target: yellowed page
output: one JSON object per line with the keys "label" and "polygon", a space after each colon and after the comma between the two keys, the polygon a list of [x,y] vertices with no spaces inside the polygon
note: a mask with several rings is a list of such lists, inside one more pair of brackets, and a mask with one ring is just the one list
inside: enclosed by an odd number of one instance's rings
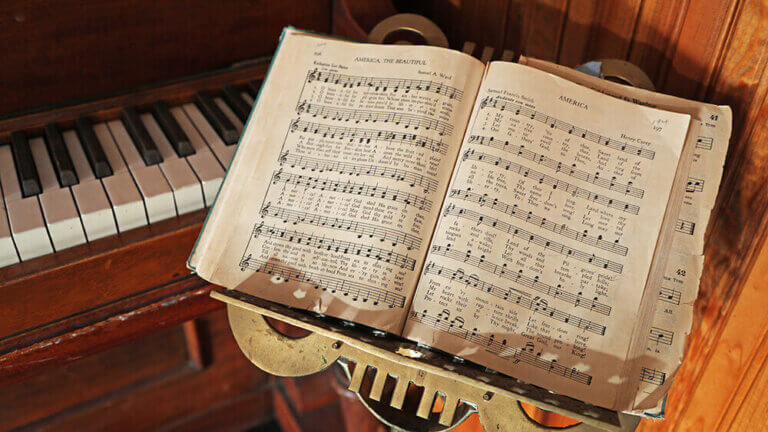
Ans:
{"label": "yellowed page", "polygon": [[654,318],[647,331],[648,340],[639,375],[633,378],[637,384],[637,394],[633,410],[655,414],[661,413],[663,400],[682,361],[686,336],[690,330],[693,313],[693,305],[698,293],[699,282],[702,272],[704,239],[711,211],[714,206],[721,179],[731,131],[732,117],[730,107],[712,105],[626,86],[599,79],[562,66],[535,59],[523,58],[521,63],[549,72],[612,96],[638,104],[689,114],[699,119],[699,131],[695,134],[689,134],[685,145],[695,148],[695,156],[691,166],[673,243],[674,252],[670,257],[655,308]]}
{"label": "yellowed page", "polygon": [[655,281],[648,279],[691,116],[639,106],[604,95],[539,70],[512,63],[494,62],[489,66],[478,96],[414,300],[403,335],[523,380],[590,403],[613,408],[621,404],[631,363],[625,362],[637,321],[642,320],[640,306],[644,291],[660,286],[661,271]]}
{"label": "yellowed page", "polygon": [[340,41],[287,30],[220,193],[189,264],[203,279],[280,303],[362,323],[399,334],[422,264],[483,71],[482,63],[462,53],[434,47],[369,45]]}

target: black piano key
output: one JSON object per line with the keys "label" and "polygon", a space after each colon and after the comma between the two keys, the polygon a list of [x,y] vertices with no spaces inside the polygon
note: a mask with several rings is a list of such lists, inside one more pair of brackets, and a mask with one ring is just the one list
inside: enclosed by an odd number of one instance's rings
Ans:
{"label": "black piano key", "polygon": [[152,104],[152,114],[169,140],[179,157],[185,157],[195,154],[195,151],[191,144],[189,139],[175,119],[168,108],[167,104],[164,101],[160,100]]}
{"label": "black piano key", "polygon": [[254,100],[256,100],[258,96],[261,86],[262,82],[260,81],[249,81],[246,85],[248,93],[252,96]]}
{"label": "black piano key", "polygon": [[78,184],[79,181],[70,156],[60,132],[55,124],[49,124],[44,127],[45,136],[45,140],[52,163],[61,187],[68,187]]}
{"label": "black piano key", "polygon": [[154,165],[162,162],[163,158],[145,127],[141,119],[136,111],[133,107],[127,107],[122,110],[122,119],[128,132],[131,137],[134,144],[144,161],[146,165]]}
{"label": "black piano key", "polygon": [[239,91],[230,85],[223,86],[223,93],[225,101],[239,119],[245,124],[251,111],[251,107],[242,97]]}
{"label": "black piano key", "polygon": [[23,197],[28,197],[42,193],[42,188],[38,174],[27,138],[23,131],[16,131],[11,134],[11,148],[18,178],[21,188]]}
{"label": "black piano key", "polygon": [[75,123],[77,133],[87,158],[96,178],[104,178],[112,175],[113,171],[103,150],[96,136],[91,123],[89,119],[85,117],[79,117]]}
{"label": "black piano key", "polygon": [[208,93],[202,91],[197,93],[195,101],[197,106],[208,121],[227,145],[232,145],[237,143],[239,138],[239,134],[237,130],[234,126],[219,108]]}

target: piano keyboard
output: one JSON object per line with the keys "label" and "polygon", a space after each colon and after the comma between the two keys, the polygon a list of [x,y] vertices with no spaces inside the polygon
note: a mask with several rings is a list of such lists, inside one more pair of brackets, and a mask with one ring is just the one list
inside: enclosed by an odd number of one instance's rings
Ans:
{"label": "piano keyboard", "polygon": [[193,102],[172,106],[161,100],[154,102],[148,110],[141,111],[133,107],[123,107],[120,118],[107,121],[95,121],[87,117],[79,117],[72,128],[63,128],[56,124],[47,124],[39,136],[29,136],[23,131],[12,132],[8,143],[0,144],[0,268],[211,206],[221,183],[260,86],[260,82],[249,82],[239,90],[229,84],[217,92],[202,91],[197,93]]}

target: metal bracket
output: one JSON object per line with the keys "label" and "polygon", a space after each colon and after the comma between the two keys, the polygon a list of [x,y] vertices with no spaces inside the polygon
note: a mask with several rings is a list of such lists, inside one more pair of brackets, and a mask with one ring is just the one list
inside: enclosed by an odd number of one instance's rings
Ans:
{"label": "metal bracket", "polygon": [[[483,427],[489,431],[540,431],[548,429],[529,421],[519,408],[517,401],[526,402],[545,410],[559,413],[583,422],[571,428],[574,432],[595,431],[633,431],[640,419],[584,403],[491,371],[467,362],[456,362],[453,357],[392,335],[382,335],[360,325],[347,325],[342,321],[286,307],[234,290],[218,290],[211,293],[212,297],[228,304],[230,325],[238,345],[249,360],[268,373],[280,376],[300,376],[315,373],[325,369],[337,361],[343,362],[350,370],[350,390],[359,394],[364,402],[381,418],[387,417],[370,405],[371,401],[388,402],[388,406],[398,410],[403,409],[406,393],[411,385],[424,389],[415,414],[424,421],[415,423],[418,430],[448,430],[458,425],[471,413],[478,412]],[[263,317],[271,317],[314,332],[301,339],[291,338],[275,331]],[[444,397],[443,409],[439,414],[431,412],[437,395]],[[370,367],[374,372],[372,382],[364,380]],[[394,379],[394,387],[385,385]]]}

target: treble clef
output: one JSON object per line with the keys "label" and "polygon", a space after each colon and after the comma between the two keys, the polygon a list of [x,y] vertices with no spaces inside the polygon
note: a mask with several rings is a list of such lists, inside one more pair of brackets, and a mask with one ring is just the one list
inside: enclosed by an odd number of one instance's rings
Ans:
{"label": "treble clef", "polygon": [[264,216],[268,215],[268,208],[270,207],[271,203],[272,202],[267,202],[267,203],[261,210],[261,215]]}
{"label": "treble clef", "polygon": [[309,73],[307,78],[307,82],[310,83],[314,80],[317,79],[318,71],[319,70],[315,69]]}
{"label": "treble clef", "polygon": [[480,105],[480,109],[485,109],[483,108],[487,107],[490,102],[491,98],[489,95],[482,100]]}
{"label": "treble clef", "polygon": [[253,238],[257,238],[262,232],[262,228],[264,225],[264,223],[263,222],[254,228],[253,233]]}
{"label": "treble clef", "polygon": [[244,271],[249,267],[251,258],[252,258],[252,254],[250,254],[240,262],[240,267],[241,271]]}
{"label": "treble clef", "polygon": [[278,159],[279,163],[281,163],[281,164],[286,162],[287,158],[289,152],[287,151],[286,151],[282,153]]}
{"label": "treble clef", "polygon": [[306,107],[306,101],[302,101],[297,107],[297,113],[301,114],[301,113],[305,111]]}
{"label": "treble clef", "polygon": [[291,132],[295,132],[298,129],[299,125],[299,119],[296,119],[291,122],[290,129]]}
{"label": "treble clef", "polygon": [[473,152],[474,151],[470,149],[466,151],[463,156],[463,161],[466,161]]}
{"label": "treble clef", "polygon": [[454,204],[450,204],[445,208],[444,212],[444,216],[448,216],[455,207],[455,205]]}
{"label": "treble clef", "polygon": [[273,184],[274,184],[278,183],[281,179],[281,177],[283,169],[281,167],[278,171],[273,174]]}

